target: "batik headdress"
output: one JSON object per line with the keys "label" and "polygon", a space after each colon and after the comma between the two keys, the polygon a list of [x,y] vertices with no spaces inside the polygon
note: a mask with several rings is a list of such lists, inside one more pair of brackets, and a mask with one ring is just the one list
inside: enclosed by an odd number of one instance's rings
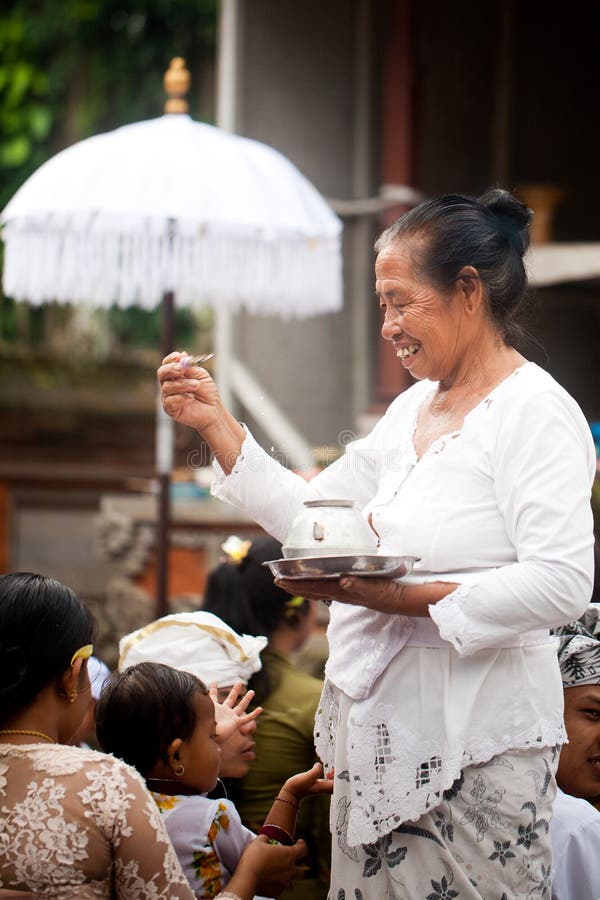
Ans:
{"label": "batik headdress", "polygon": [[588,684],[600,684],[600,604],[592,603],[581,618],[564,626],[554,629],[554,633],[559,639],[558,659],[561,670],[563,684],[565,688]]}

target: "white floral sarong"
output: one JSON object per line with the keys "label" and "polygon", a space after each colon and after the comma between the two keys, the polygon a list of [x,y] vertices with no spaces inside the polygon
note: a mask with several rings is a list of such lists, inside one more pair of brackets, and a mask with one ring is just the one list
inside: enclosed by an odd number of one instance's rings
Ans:
{"label": "white floral sarong", "polygon": [[554,775],[558,761],[558,747],[544,747],[507,751],[485,762],[464,768],[452,786],[437,797],[437,803],[417,820],[404,822],[372,843],[352,846],[347,842],[351,786],[345,749],[349,699],[342,694],[337,722],[338,738],[336,745],[334,792],[331,810],[333,843],[330,900],[536,900],[550,897],[551,849],[549,829],[556,786]]}

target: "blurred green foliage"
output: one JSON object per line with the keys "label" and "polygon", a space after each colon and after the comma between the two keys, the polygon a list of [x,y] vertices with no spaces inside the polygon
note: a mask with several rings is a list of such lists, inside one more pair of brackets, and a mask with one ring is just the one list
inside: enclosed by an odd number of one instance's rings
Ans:
{"label": "blurred green foliage", "polygon": [[[74,308],[67,304],[58,304],[51,303],[38,306],[15,302],[12,298],[0,295],[0,349],[7,345],[17,345],[35,354],[43,350],[52,355],[52,345],[59,349],[65,342],[70,344],[70,356],[103,357],[121,353],[124,349],[137,348],[144,350],[155,350],[158,358],[160,354],[162,317],[161,309],[148,310],[137,307],[102,309],[93,310],[90,318],[88,332],[85,338],[79,333],[77,323],[73,323]],[[176,345],[204,352],[208,347],[201,335],[210,333],[213,323],[213,313],[209,308],[194,312],[186,308],[176,308],[174,325]],[[49,331],[61,330],[63,341],[48,341]]]}
{"label": "blurred green foliage", "polygon": [[0,207],[4,207],[17,188],[47,158],[77,140],[134,121],[161,115],[164,102],[162,77],[172,56],[184,56],[193,75],[199,70],[201,60],[214,51],[217,0],[4,0],[0,12]]}
{"label": "blurred green foliage", "polygon": [[[4,206],[20,186],[46,159],[78,140],[132,122],[162,115],[165,98],[162,79],[172,56],[183,56],[192,75],[190,111],[195,118],[202,118],[199,80],[213,60],[216,32],[217,0],[4,0],[0,8],[0,209]],[[41,343],[48,331],[44,324],[45,308],[31,310],[0,295],[0,343]],[[114,310],[108,314],[110,333],[117,343],[156,347],[160,330],[160,311]],[[187,344],[193,340],[198,323],[191,313],[177,310],[177,338]]]}

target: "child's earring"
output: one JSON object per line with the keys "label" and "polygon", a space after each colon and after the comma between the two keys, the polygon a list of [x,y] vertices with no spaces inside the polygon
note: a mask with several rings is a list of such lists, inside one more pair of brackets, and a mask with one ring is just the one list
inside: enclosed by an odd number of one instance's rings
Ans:
{"label": "child's earring", "polygon": [[69,703],[74,703],[74,702],[77,698],[78,694],[76,690],[72,690],[74,691],[71,691],[68,697]]}
{"label": "child's earring", "polygon": [[183,765],[183,764],[180,763],[174,771],[174,773],[177,777],[181,777],[185,773],[185,769]]}

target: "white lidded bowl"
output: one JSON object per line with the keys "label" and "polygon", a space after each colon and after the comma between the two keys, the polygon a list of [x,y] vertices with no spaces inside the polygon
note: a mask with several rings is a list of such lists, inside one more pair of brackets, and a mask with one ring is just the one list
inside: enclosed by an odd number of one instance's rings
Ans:
{"label": "white lidded bowl", "polygon": [[364,555],[373,555],[377,553],[377,537],[353,501],[349,500],[304,500],[304,508],[294,519],[286,537],[282,550],[284,558],[329,557]]}

